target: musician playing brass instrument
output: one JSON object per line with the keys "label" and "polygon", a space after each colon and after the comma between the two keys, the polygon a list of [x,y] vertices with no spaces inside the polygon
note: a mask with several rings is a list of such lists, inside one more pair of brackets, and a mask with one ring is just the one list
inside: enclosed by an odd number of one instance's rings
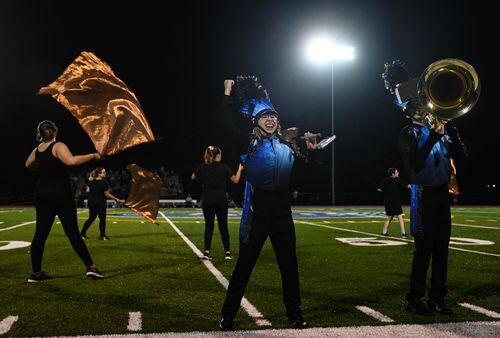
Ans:
{"label": "musician playing brass instrument", "polygon": [[[459,134],[458,129],[450,120],[468,112],[476,102],[479,94],[479,78],[471,66],[460,60],[452,59],[444,59],[431,64],[418,81],[409,79],[405,65],[398,61],[386,64],[383,76],[387,89],[396,94],[396,104],[401,107],[412,122],[401,131],[399,142],[399,149],[411,183],[411,220],[410,225],[411,233],[415,240],[415,248],[412,265],[410,290],[406,297],[407,302],[406,311],[420,315],[430,315],[434,312],[450,315],[454,312],[445,304],[448,249],[451,232],[451,219],[448,187],[452,173],[451,158],[461,158],[467,155],[466,147]],[[432,259],[431,287],[427,294],[427,306],[422,300],[425,294],[427,270]]]}

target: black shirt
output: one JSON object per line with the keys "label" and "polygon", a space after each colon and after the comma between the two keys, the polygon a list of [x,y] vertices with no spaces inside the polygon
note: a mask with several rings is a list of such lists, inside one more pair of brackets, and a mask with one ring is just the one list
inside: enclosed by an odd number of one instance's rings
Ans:
{"label": "black shirt", "polygon": [[221,191],[225,193],[227,189],[227,181],[233,174],[230,168],[226,164],[218,162],[214,162],[210,164],[201,164],[194,173],[196,177],[202,180],[203,192],[205,194],[209,192],[217,191]]}
{"label": "black shirt", "polygon": [[70,181],[68,169],[59,159],[53,156],[52,149],[56,142],[52,142],[44,151],[39,151],[37,147],[35,154],[35,162],[36,160],[38,174],[37,189],[51,189],[61,187],[70,188]]}
{"label": "black shirt", "polygon": [[88,203],[93,204],[105,204],[106,202],[106,198],[104,194],[105,191],[109,190],[109,186],[107,182],[104,180],[93,180],[88,183],[89,189],[90,189],[88,195]]}
{"label": "black shirt", "polygon": [[394,177],[388,177],[384,179],[383,179],[380,185],[380,189],[381,189],[384,195],[384,200],[387,201],[400,201],[401,199],[401,195],[405,187],[404,183],[398,178]]}

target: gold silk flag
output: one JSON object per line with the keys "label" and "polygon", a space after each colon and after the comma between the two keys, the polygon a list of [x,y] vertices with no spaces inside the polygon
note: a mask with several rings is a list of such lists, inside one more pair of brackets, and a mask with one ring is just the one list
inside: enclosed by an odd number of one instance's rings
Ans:
{"label": "gold silk flag", "polygon": [[131,147],[147,142],[154,142],[154,137],[148,122],[135,95],[113,72],[109,65],[102,61],[91,52],[82,52],[53,83],[40,89],[38,94],[49,94],[71,112],[91,139],[97,151],[102,155],[112,155]]}
{"label": "gold silk flag", "polygon": [[454,196],[458,196],[459,194],[459,188],[457,178],[456,176],[457,172],[455,164],[453,159],[451,157],[450,159],[451,173],[450,182],[448,186],[449,194]]}
{"label": "gold silk flag", "polygon": [[152,222],[155,223],[159,208],[159,200],[160,190],[163,185],[163,182],[160,177],[156,174],[148,171],[135,164],[127,165],[127,170],[130,172],[132,177],[131,182],[131,187],[127,198],[125,202],[125,205],[135,212]]}
{"label": "gold silk flag", "polygon": [[450,182],[448,186],[449,194],[455,196],[459,195],[459,188],[456,176],[453,172],[451,175]]}

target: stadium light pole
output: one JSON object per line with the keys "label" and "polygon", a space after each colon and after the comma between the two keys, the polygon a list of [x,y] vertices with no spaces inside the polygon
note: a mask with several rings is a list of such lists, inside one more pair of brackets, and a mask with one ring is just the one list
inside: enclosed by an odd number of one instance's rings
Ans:
{"label": "stadium light pole", "polygon": [[[331,70],[331,127],[332,135],[334,135],[334,85],[335,63],[337,60],[342,61],[349,61],[354,59],[354,48],[349,46],[339,45],[335,44],[332,40],[326,37],[316,37],[309,42],[307,46],[307,55],[309,59],[315,62],[323,64],[329,63]],[[331,158],[332,162],[331,169],[331,180],[332,200],[331,198],[332,205],[336,205],[335,182],[335,162],[334,143],[331,144]]]}

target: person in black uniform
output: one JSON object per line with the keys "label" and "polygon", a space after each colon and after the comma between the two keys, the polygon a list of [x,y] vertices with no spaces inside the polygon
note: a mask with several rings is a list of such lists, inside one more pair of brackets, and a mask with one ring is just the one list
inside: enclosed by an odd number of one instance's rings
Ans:
{"label": "person in black uniform", "polygon": [[100,240],[110,240],[106,235],[106,216],[107,198],[113,199],[117,202],[121,202],[118,198],[111,194],[109,185],[105,179],[106,175],[106,171],[103,167],[98,167],[90,174],[87,189],[88,197],[89,217],[84,224],[81,233],[82,238],[87,239],[87,231],[98,215],[99,219]]}
{"label": "person in black uniform", "polygon": [[99,160],[101,156],[97,153],[73,156],[65,144],[61,142],[55,142],[58,130],[55,124],[51,121],[45,120],[40,123],[36,129],[38,145],[31,153],[25,163],[26,167],[38,171],[38,177],[35,196],[36,216],[36,228],[30,251],[32,264],[32,273],[27,282],[38,282],[52,278],[43,272],[41,266],[45,243],[57,214],[65,232],[72,246],[87,268],[86,276],[95,279],[103,278],[102,273],[97,269],[83,240],[79,234],[76,208],[71,189],[67,166],[77,166],[94,159]]}
{"label": "person in black uniform", "polygon": [[[218,326],[225,331],[234,329],[233,321],[238,310],[247,284],[265,241],[270,238],[280,269],[283,288],[283,299],[288,317],[292,325],[298,329],[306,328],[307,324],[302,317],[299,278],[296,250],[296,238],[290,203],[289,181],[296,153],[292,144],[283,139],[280,133],[279,119],[278,114],[271,104],[266,92],[254,77],[237,77],[236,95],[243,104],[237,108],[252,121],[253,129],[247,154],[242,156],[245,172],[246,182],[244,202],[240,227],[240,243],[238,259],[230,280],[225,300],[221,311],[222,319]],[[223,103],[223,110],[226,115],[235,109],[230,97],[234,81],[227,79],[224,83],[225,89]]]}
{"label": "person in black uniform", "polygon": [[407,238],[404,224],[402,207],[401,206],[401,195],[406,186],[399,178],[399,171],[395,168],[388,168],[388,176],[382,181],[378,190],[384,193],[384,205],[387,218],[384,222],[384,226],[382,231],[382,235],[389,236],[388,227],[394,216],[396,216],[400,225],[402,237]]}
{"label": "person in black uniform", "polygon": [[237,184],[240,179],[243,168],[241,163],[235,176],[226,164],[221,163],[222,156],[220,148],[216,146],[208,146],[204,153],[204,163],[197,168],[195,172],[190,176],[192,180],[201,179],[203,184],[202,207],[205,221],[204,248],[203,259],[211,260],[210,250],[214,226],[214,220],[216,216],[225,251],[225,260],[232,260],[232,255],[230,249],[230,242],[227,219],[228,215],[228,205],[226,181],[229,179],[232,183]]}
{"label": "person in black uniform", "polygon": [[[444,314],[450,315],[454,312],[446,305],[444,298],[447,292],[445,285],[447,273],[448,247],[451,233],[451,218],[448,186],[452,172],[450,158],[463,158],[467,151],[461,139],[457,129],[453,124],[442,121],[433,129],[425,123],[426,110],[414,102],[410,102],[405,109],[405,113],[411,118],[412,123],[403,129],[400,136],[399,146],[405,166],[410,176],[411,190],[411,233],[415,240],[415,248],[412,265],[410,290],[407,296],[407,311],[421,315],[433,315],[431,310]],[[427,307],[422,300],[425,294],[427,271],[432,258],[431,288],[428,292]]]}

